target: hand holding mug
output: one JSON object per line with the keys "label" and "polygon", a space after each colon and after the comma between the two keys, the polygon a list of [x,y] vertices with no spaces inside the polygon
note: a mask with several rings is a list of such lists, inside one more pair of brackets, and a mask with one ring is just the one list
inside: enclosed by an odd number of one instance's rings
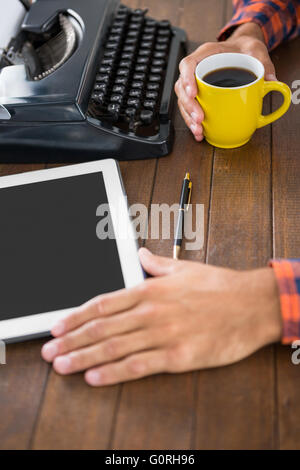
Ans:
{"label": "hand holding mug", "polygon": [[205,58],[214,54],[230,52],[247,54],[256,58],[263,64],[265,71],[265,80],[276,80],[275,68],[270,58],[266,45],[265,45],[262,32],[259,26],[253,23],[247,23],[238,27],[227,41],[205,43],[190,55],[181,61],[180,68],[180,77],[176,84],[175,88],[178,98],[178,104],[182,115],[187,125],[193,133],[196,140],[200,142],[203,138],[203,129],[202,124],[204,117],[204,112],[195,98],[197,94],[197,85],[195,77],[195,70],[198,64]]}

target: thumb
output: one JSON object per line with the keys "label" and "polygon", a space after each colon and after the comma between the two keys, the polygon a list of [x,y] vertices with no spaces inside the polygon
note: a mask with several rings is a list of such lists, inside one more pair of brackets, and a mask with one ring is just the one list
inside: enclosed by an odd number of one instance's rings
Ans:
{"label": "thumb", "polygon": [[147,273],[153,276],[164,276],[172,273],[178,265],[178,261],[165,257],[158,256],[153,254],[146,248],[141,248],[139,251],[139,256],[143,267]]}

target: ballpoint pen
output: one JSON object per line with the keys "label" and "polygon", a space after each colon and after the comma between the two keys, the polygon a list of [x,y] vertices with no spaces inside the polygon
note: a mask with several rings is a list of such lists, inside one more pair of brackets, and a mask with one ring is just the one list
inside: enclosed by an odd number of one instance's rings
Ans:
{"label": "ballpoint pen", "polygon": [[182,243],[184,223],[184,219],[185,213],[189,208],[191,197],[192,187],[192,183],[190,179],[190,174],[186,173],[182,186],[179,207],[179,211],[176,232],[174,240],[173,251],[173,258],[178,260],[180,252]]}

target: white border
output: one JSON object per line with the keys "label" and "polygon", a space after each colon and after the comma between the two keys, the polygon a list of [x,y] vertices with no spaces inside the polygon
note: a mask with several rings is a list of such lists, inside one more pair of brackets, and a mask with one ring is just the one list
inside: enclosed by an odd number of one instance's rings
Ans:
{"label": "white border", "polygon": [[[122,219],[122,223],[127,225],[127,232],[130,236],[124,239],[116,237],[116,241],[125,287],[129,288],[139,284],[144,280],[143,272],[138,258],[137,245],[134,235],[133,227],[130,221],[126,197],[124,193],[121,180],[116,160],[108,159],[99,161],[42,170],[0,177],[0,190],[3,188],[23,185],[81,175],[102,172],[107,194],[108,202],[121,209],[123,215]],[[52,327],[58,319],[63,317],[75,310],[71,308],[58,311],[42,313],[34,315],[0,321],[0,339],[3,340],[15,339],[13,340],[21,339],[31,336],[45,334],[50,331]],[[115,228],[119,222],[115,211],[111,211],[113,227]],[[117,235],[117,229],[113,232]]]}
{"label": "white border", "polygon": [[[227,89],[234,90],[238,89],[245,88],[252,86],[264,77],[265,70],[263,64],[257,59],[249,55],[240,53],[218,53],[205,58],[197,65],[196,72],[196,76],[199,81],[207,86],[214,88],[221,89]],[[230,67],[238,67],[245,68],[253,72],[258,78],[254,81],[246,85],[238,87],[219,87],[208,83],[202,80],[205,75],[212,71]]]}

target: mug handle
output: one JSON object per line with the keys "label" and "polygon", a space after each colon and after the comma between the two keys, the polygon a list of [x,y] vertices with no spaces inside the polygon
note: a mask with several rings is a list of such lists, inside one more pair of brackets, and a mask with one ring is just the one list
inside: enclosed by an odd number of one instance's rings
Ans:
{"label": "mug handle", "polygon": [[264,84],[263,97],[265,97],[268,93],[272,91],[276,91],[280,92],[283,96],[284,100],[283,104],[275,111],[265,116],[260,114],[258,121],[258,129],[269,124],[280,118],[284,114],[285,114],[289,107],[291,103],[291,91],[289,87],[285,83],[276,81],[265,81]]}

